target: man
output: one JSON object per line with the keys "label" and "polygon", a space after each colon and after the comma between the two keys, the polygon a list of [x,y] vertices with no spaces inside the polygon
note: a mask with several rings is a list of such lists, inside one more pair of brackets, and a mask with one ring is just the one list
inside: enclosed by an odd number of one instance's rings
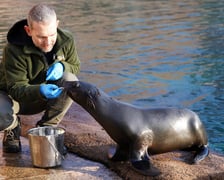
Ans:
{"label": "man", "polygon": [[[37,124],[39,126],[57,126],[73,102],[56,82],[60,79],[73,80],[77,80],[76,75],[80,69],[80,62],[76,50],[73,37],[71,34],[58,28],[59,21],[57,19],[55,11],[51,7],[42,4],[38,4],[31,9],[26,20],[23,20],[18,22],[12,26],[7,35],[8,42],[3,51],[3,59],[0,65],[0,130],[4,130],[3,147],[3,152],[20,152],[21,150],[20,134],[21,128],[19,118],[17,115],[21,114],[26,115],[39,113],[44,111],[44,115]],[[63,76],[68,72],[74,75],[67,77]]]}

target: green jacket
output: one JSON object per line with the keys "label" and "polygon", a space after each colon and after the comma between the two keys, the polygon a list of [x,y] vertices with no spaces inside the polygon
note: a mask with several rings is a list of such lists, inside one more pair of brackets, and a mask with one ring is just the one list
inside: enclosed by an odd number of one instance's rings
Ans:
{"label": "green jacket", "polygon": [[[3,54],[3,59],[0,65],[0,89],[6,92],[13,97],[16,101],[25,103],[26,102],[35,101],[43,97],[40,93],[40,84],[46,83],[46,72],[49,66],[46,58],[42,51],[35,47],[33,43],[31,38],[27,35],[24,29],[24,25],[26,25],[27,21],[23,20],[16,23],[9,31],[7,37],[8,42],[4,49]],[[73,36],[69,33],[58,28],[57,33],[57,40],[54,49],[56,53],[53,57],[57,57],[53,61],[53,63],[60,61],[64,66],[64,71],[70,72],[76,74],[80,71],[80,61],[78,57]]]}

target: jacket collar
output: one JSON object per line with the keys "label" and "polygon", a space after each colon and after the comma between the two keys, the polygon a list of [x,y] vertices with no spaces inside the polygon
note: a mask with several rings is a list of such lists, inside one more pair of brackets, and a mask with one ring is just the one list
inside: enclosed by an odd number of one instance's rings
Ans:
{"label": "jacket collar", "polygon": [[27,21],[28,20],[24,19],[23,20],[16,22],[10,29],[7,35],[7,39],[9,43],[16,45],[20,45],[24,46],[25,45],[29,45],[33,44],[32,41],[31,37],[28,36],[24,29],[24,26],[27,25]]}

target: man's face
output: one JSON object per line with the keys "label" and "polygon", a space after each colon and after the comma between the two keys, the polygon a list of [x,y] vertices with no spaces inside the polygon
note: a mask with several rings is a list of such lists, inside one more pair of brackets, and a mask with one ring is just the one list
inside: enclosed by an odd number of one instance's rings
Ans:
{"label": "man's face", "polygon": [[59,21],[55,20],[48,23],[42,22],[32,22],[32,27],[26,26],[24,27],[27,33],[32,39],[33,42],[35,46],[42,50],[44,52],[50,52],[53,48],[54,44],[55,45],[57,37],[57,29]]}

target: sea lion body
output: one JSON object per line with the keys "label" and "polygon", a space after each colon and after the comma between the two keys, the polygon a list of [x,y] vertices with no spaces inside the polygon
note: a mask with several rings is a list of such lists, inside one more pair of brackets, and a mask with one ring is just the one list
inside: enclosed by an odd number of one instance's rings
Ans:
{"label": "sea lion body", "polygon": [[130,160],[135,168],[144,171],[151,166],[145,162],[149,161],[149,154],[156,154],[168,152],[176,150],[196,150],[195,159],[192,161],[197,162],[204,159],[208,154],[208,146],[207,148],[208,141],[205,129],[197,114],[189,109],[167,108],[160,108],[150,109],[140,108],[130,104],[116,100],[109,96],[107,94],[90,83],[78,81],[72,82],[65,82],[64,86],[67,90],[68,95],[94,117],[97,122],[102,126],[109,135],[118,145],[116,152],[111,158],[113,160]]}

